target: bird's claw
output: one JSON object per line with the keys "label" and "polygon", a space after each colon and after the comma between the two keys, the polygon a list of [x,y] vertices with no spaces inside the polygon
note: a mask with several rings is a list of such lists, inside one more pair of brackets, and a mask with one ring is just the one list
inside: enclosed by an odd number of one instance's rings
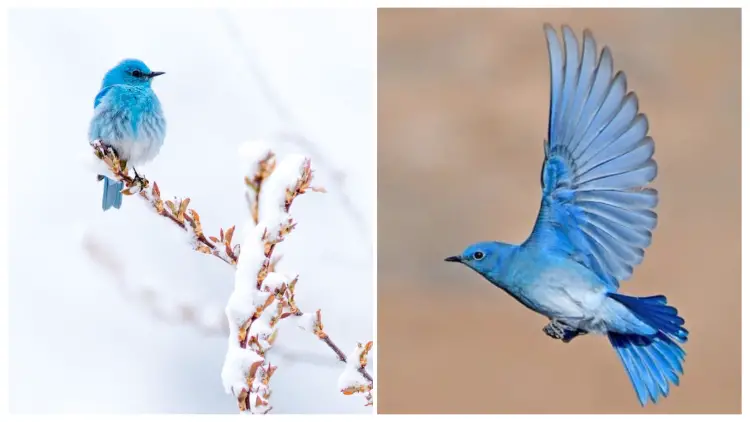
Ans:
{"label": "bird's claw", "polygon": [[106,155],[110,156],[111,157],[115,157],[117,156],[116,152],[112,146],[105,144],[104,143],[100,141],[98,145],[101,149],[102,148]]}
{"label": "bird's claw", "polygon": [[141,190],[147,187],[147,183],[148,183],[146,179],[140,175],[138,173],[134,167],[133,170],[134,174],[133,183],[138,185],[140,189]]}
{"label": "bird's claw", "polygon": [[565,329],[560,325],[554,321],[551,322],[543,327],[543,332],[550,337],[554,339],[561,339],[564,337]]}
{"label": "bird's claw", "polygon": [[570,327],[565,324],[557,320],[553,320],[543,328],[543,332],[550,337],[554,339],[563,341],[564,343],[568,343],[574,338],[587,332],[580,330],[576,328]]}

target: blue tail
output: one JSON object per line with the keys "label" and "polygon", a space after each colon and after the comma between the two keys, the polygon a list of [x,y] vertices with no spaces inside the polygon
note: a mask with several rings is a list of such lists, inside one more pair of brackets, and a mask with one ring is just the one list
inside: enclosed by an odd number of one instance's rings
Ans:
{"label": "blue tail", "polygon": [[645,336],[610,332],[608,336],[627,372],[642,406],[649,400],[656,404],[660,396],[667,397],[669,393],[670,382],[676,386],[679,386],[679,376],[684,373],[682,365],[686,354],[678,343],[685,343],[688,338],[688,331],[683,327],[684,321],[677,313],[676,308],[667,305],[666,296],[654,296],[638,298],[612,293],[608,295],[625,306],[638,318],[658,331],[654,336]]}
{"label": "blue tail", "polygon": [[105,211],[112,207],[119,209],[122,204],[122,198],[123,196],[121,192],[125,185],[121,182],[117,181],[104,177],[104,188],[102,202],[102,209]]}

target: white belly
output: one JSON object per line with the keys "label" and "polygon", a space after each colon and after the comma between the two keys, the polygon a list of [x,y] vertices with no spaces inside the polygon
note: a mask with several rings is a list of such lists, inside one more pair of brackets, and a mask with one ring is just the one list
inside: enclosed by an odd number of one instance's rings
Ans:
{"label": "white belly", "polygon": [[128,165],[141,165],[154,159],[160,150],[161,142],[156,142],[152,140],[139,140],[121,139],[117,140],[104,142],[113,147],[117,152],[119,157],[128,160]]}
{"label": "white belly", "polygon": [[528,289],[529,298],[535,302],[539,312],[550,318],[559,320],[570,326],[589,332],[606,332],[605,321],[608,315],[606,303],[609,299],[606,295],[607,291],[604,285],[592,281],[589,275],[566,268],[552,268],[539,275],[537,280]]}

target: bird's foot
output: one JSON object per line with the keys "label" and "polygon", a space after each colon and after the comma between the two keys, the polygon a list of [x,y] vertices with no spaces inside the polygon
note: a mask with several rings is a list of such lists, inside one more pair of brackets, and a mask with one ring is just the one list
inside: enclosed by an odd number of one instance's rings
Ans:
{"label": "bird's foot", "polygon": [[580,335],[586,334],[586,332],[581,330],[577,328],[571,327],[560,321],[556,320],[550,320],[552,321],[543,328],[543,332],[550,337],[554,339],[563,341],[564,343],[568,343],[574,338]]}
{"label": "bird's foot", "polygon": [[103,150],[105,154],[111,157],[118,157],[118,155],[115,149],[111,146],[103,143],[100,140],[98,146]]}
{"label": "bird's foot", "polygon": [[145,178],[138,174],[137,169],[133,168],[134,175],[133,182],[135,184],[139,187],[139,190],[142,190],[146,188],[148,184],[148,182]]}
{"label": "bird's foot", "polygon": [[551,321],[550,323],[543,327],[543,332],[551,338],[559,340],[563,338],[566,331],[564,327],[560,325],[557,321]]}

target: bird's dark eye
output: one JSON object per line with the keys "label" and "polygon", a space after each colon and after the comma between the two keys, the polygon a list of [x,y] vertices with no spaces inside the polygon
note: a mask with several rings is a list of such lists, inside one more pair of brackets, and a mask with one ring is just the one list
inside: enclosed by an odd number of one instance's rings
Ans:
{"label": "bird's dark eye", "polygon": [[132,73],[133,76],[136,77],[142,77],[143,75],[143,73],[139,70],[134,70]]}
{"label": "bird's dark eye", "polygon": [[474,251],[473,258],[476,260],[480,260],[484,258],[484,253],[480,251],[476,251],[475,253]]}

